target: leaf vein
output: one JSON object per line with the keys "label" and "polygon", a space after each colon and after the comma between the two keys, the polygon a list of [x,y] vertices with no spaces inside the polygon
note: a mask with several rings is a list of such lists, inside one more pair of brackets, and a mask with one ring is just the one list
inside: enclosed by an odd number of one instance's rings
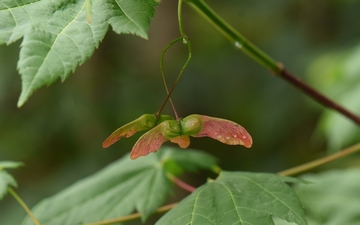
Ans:
{"label": "leaf vein", "polygon": [[226,191],[228,191],[231,198],[231,200],[236,210],[237,215],[241,223],[242,225],[243,223],[243,221],[239,212],[237,209],[237,206],[233,195],[232,194],[231,190],[226,187],[226,186],[221,183],[217,182],[219,183],[216,183],[223,187]]}
{"label": "leaf vein", "polygon": [[8,7],[4,2],[3,4],[7,9],[5,10],[8,10],[12,17],[16,25],[17,27],[18,25],[18,23],[12,11],[13,10],[9,8],[11,7]]}
{"label": "leaf vein", "polygon": [[123,9],[118,2],[119,1],[115,1],[119,8],[130,21],[137,27],[138,27],[139,30],[143,31],[140,25],[133,20]]}
{"label": "leaf vein", "polygon": [[286,204],[286,203],[282,201],[276,196],[277,195],[272,194],[277,192],[270,192],[260,184],[255,181],[252,179],[248,177],[243,177],[243,178],[248,180],[253,183],[264,191],[268,193],[272,196],[273,196],[274,199],[280,202],[290,210],[288,211],[290,211],[297,215],[298,218],[301,218],[301,216],[297,214],[294,210],[291,210],[291,207]]}
{"label": "leaf vein", "polygon": [[5,3],[1,2],[5,7],[6,7],[8,8],[2,9],[0,9],[0,12],[3,11],[15,9],[30,5],[35,4],[38,2],[43,1],[41,0],[36,0],[38,1],[31,2],[23,5],[19,5],[12,7],[11,8],[6,6]]}
{"label": "leaf vein", "polygon": [[[79,10],[79,13],[63,28],[56,36],[55,40],[54,40],[52,45],[51,45],[50,49],[47,53],[42,62],[41,65],[45,62],[48,57],[50,52],[52,51],[54,47],[57,42],[58,39],[64,32],[79,16],[84,9],[85,5],[84,4],[81,10]],[[31,80],[29,86],[28,85],[27,92],[29,92],[32,88],[33,84],[36,79],[38,75],[38,73],[36,73],[34,77]],[[61,57],[60,60],[61,62]],[[64,67],[64,64],[63,65]]]}

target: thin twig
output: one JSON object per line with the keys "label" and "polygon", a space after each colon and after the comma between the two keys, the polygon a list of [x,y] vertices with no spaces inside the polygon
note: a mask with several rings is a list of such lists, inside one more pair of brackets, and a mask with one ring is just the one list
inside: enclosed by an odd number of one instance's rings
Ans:
{"label": "thin twig", "polygon": [[[108,225],[110,224],[124,222],[133,220],[141,218],[141,214],[139,213],[136,213],[125,216],[108,220],[98,221],[98,222],[82,224],[85,225]],[[168,211],[175,207],[178,203],[174,203],[172,204],[166,205],[161,207],[157,209],[155,213],[163,213]]]}
{"label": "thin twig", "polygon": [[34,223],[36,225],[40,225],[40,223],[36,218],[28,207],[25,203],[16,193],[11,187],[8,187],[8,191],[14,198],[23,208],[29,216]]}
{"label": "thin twig", "polygon": [[196,188],[184,182],[178,178],[173,175],[169,173],[167,175],[170,180],[171,180],[177,185],[185,190],[190,192],[194,192],[196,189]]}
{"label": "thin twig", "polygon": [[174,113],[177,120],[178,116],[174,105],[169,93],[169,91],[166,80],[164,72],[163,64],[164,58],[166,52],[172,45],[181,40],[182,40],[182,37],[179,37],[169,43],[163,50],[160,59],[160,70],[162,78],[167,95],[166,99],[165,99],[160,108],[156,114],[157,117],[159,117],[162,111],[168,100],[169,100]]}
{"label": "thin twig", "polygon": [[183,28],[182,19],[182,0],[178,0],[178,20],[180,33],[182,37],[186,36]]}
{"label": "thin twig", "polygon": [[[160,61],[160,68],[162,77],[165,87],[167,93],[167,97],[166,98],[156,115],[158,117],[160,116],[161,112],[165,105],[168,100],[169,100],[172,108],[174,112],[176,120],[180,119],[178,115],[172,100],[171,95],[183,72],[185,68],[189,62],[192,56],[191,49],[191,47],[189,39],[185,33],[183,28],[182,19],[182,0],[178,0],[178,16],[179,28],[181,36],[181,37],[178,38],[174,40],[163,50]],[[179,41],[180,40],[182,40],[184,44],[188,45],[188,58],[187,60],[183,66],[170,91],[168,89],[166,80],[164,75],[163,64],[163,60],[165,52],[175,43]]]}
{"label": "thin twig", "polygon": [[296,77],[292,74],[284,69],[279,75],[284,79],[292,84],[319,103],[326,107],[337,111],[350,119],[357,124],[360,125],[360,117],[354,114],[338,104],[332,100],[323,95],[313,88],[306,84],[298,78]]}
{"label": "thin twig", "polygon": [[211,7],[206,4],[203,0],[184,0],[192,6],[196,10],[226,37],[238,49],[242,50],[246,54],[252,58],[257,62],[268,69],[274,74],[278,75],[297,87],[305,93],[324,106],[335,110],[355,122],[356,124],[360,125],[360,117],[352,113],[335,102],[317,91],[306,84],[284,69],[283,66],[252,43],[231,26],[217,14],[213,11]]}
{"label": "thin twig", "polygon": [[[187,36],[183,36],[178,38],[177,38],[169,43],[169,45],[163,50],[160,61],[160,68],[162,76],[163,81],[167,92],[167,96],[156,115],[157,117],[160,116],[162,110],[169,99],[174,111],[176,119],[178,120],[179,118],[171,99],[171,95],[177,84],[184,70],[190,61],[192,56],[191,46],[189,38]],[[168,90],[167,84],[163,69],[163,61],[165,53],[172,45],[180,40],[184,40],[182,42],[188,46],[188,57],[185,63],[181,69],[179,73],[170,90]]]}
{"label": "thin twig", "polygon": [[299,174],[312,169],[323,165],[341,158],[354,153],[360,151],[360,143],[358,143],[354,145],[342,150],[338,152],[322,158],[294,167],[280,172],[277,174],[284,176],[291,176]]}

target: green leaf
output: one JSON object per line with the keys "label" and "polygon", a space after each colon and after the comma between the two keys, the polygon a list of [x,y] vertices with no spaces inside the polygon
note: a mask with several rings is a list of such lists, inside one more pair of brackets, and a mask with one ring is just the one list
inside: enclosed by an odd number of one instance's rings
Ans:
{"label": "green leaf", "polygon": [[188,149],[178,149],[181,154],[177,153],[175,154],[168,150],[168,154],[167,159],[165,164],[166,170],[176,176],[180,174],[185,171],[190,172],[196,172],[200,169],[209,170],[214,170],[217,165],[217,159],[213,156],[205,152],[199,151],[195,151]]}
{"label": "green leaf", "polygon": [[104,37],[110,24],[115,32],[120,33],[131,33],[146,38],[150,20],[154,13],[153,7],[158,3],[152,0],[95,0],[91,6],[91,23],[86,22],[89,15],[89,7],[87,12],[88,1],[82,0],[59,0],[55,1],[47,0],[25,0],[21,1],[7,0],[0,1],[0,44],[4,43],[9,44],[23,37],[18,65],[19,70],[22,77],[22,92],[18,102],[18,106],[23,105],[34,91],[44,85],[49,85],[59,78],[64,81],[70,73],[74,71],[77,66],[85,62],[92,54],[99,43]]}
{"label": "green leaf", "polygon": [[[352,121],[346,117],[340,114],[333,111],[327,111],[322,116],[320,125],[328,140],[328,152],[334,152],[339,151],[345,147],[356,143],[360,141],[360,131],[359,126]],[[348,88],[350,89],[336,100],[342,103],[346,108],[353,112],[360,112],[359,95],[360,97],[360,85],[355,89]]]}
{"label": "green leaf", "polygon": [[92,6],[92,0],[85,0],[85,6],[86,10],[87,22],[89,23],[91,22]]}
{"label": "green leaf", "polygon": [[8,190],[9,185],[10,186],[17,187],[17,184],[14,178],[9,174],[5,171],[4,170],[0,170],[0,200],[4,197]]}
{"label": "green leaf", "polygon": [[288,177],[283,177],[273,174],[238,172],[222,172],[217,180],[211,181],[200,187],[194,192],[179,203],[180,204],[170,211],[157,222],[156,225],[209,224],[234,224],[245,225],[274,224],[271,216],[275,216],[281,219],[301,225],[307,224],[302,206],[298,198],[292,190],[285,182],[297,183],[302,181],[297,179]]}
{"label": "green leaf", "polygon": [[155,0],[103,0],[110,4],[107,9],[109,12],[109,22],[116,33],[129,33],[138,35],[143,38],[147,39],[147,31],[149,27],[150,21],[154,14],[154,8],[152,8],[158,4]]}
{"label": "green leaf", "polygon": [[9,185],[10,186],[17,187],[17,184],[15,180],[12,175],[3,170],[6,169],[12,169],[17,168],[23,165],[24,164],[20,162],[8,161],[0,161],[0,200],[4,197],[8,190]]}
{"label": "green leaf", "polygon": [[17,168],[24,165],[23,164],[22,162],[6,161],[0,161],[0,170],[5,169],[12,169]]}
{"label": "green leaf", "polygon": [[[178,167],[184,163],[184,159],[199,156],[206,154],[198,154],[193,150],[180,150],[169,148],[161,148],[158,153],[143,157],[136,160],[131,160],[128,154],[123,158],[115,162],[93,175],[81,180],[57,194],[40,202],[32,211],[42,225],[70,225],[93,222],[123,216],[132,213],[135,209],[141,213],[143,221],[147,219],[158,207],[162,205],[171,191],[172,183],[168,178],[166,174],[175,167],[163,166],[169,162]],[[201,161],[201,157],[188,162],[195,168],[205,168],[201,163],[197,166],[197,161]],[[31,219],[27,218],[23,221],[23,225],[32,224]],[[208,168],[215,166],[209,164]],[[214,158],[209,155],[208,158]]]}
{"label": "green leaf", "polygon": [[302,178],[314,182],[313,184],[305,186],[303,185],[299,185],[295,186],[295,191],[301,199],[310,218],[317,220],[317,224],[328,225],[340,225],[338,224],[355,225],[360,224],[360,219],[359,215],[360,209],[360,184],[359,180],[360,168],[352,168],[354,169],[334,170],[316,174],[310,174],[302,176]]}
{"label": "green leaf", "polygon": [[[338,51],[334,51],[324,55],[315,60],[309,69],[308,74],[310,81],[318,88],[327,95],[334,99],[346,108],[355,113],[360,111],[360,102],[358,97],[360,94],[360,63],[360,44],[356,46],[352,46],[346,50],[342,49]],[[347,118],[336,112],[326,109],[320,121],[318,130],[324,133],[328,140],[328,147],[330,152],[339,151],[344,147],[355,143],[360,140],[360,131],[357,125]]]}
{"label": "green leaf", "polygon": [[[0,3],[0,44],[10,44],[23,37],[25,30],[29,28],[34,21],[34,20],[38,21],[45,20],[51,16],[51,12],[55,10],[58,5],[54,1],[51,5],[51,1],[27,0],[20,1],[6,0],[2,0]],[[60,0],[59,3],[64,2]]]}

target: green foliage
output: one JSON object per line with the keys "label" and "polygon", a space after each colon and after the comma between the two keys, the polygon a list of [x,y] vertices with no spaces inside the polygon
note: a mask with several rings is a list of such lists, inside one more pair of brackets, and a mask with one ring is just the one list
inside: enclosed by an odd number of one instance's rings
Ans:
{"label": "green foliage", "polygon": [[17,186],[17,184],[14,178],[9,174],[5,171],[1,170],[0,173],[0,200],[6,195],[8,186],[12,186],[15,187]]}
{"label": "green foliage", "polygon": [[0,161],[0,170],[7,169],[14,169],[19,167],[23,165],[24,164],[20,162],[8,161]]}
{"label": "green foliage", "polygon": [[[70,225],[115,218],[129,214],[135,210],[139,211],[142,215],[142,221],[146,220],[158,207],[162,205],[171,191],[172,183],[167,176],[167,173],[178,174],[182,172],[178,168],[183,170],[206,169],[210,169],[216,166],[216,162],[215,158],[207,154],[191,150],[178,150],[170,148],[161,148],[157,154],[153,154],[136,160],[131,160],[128,155],[121,159],[111,164],[97,173],[78,182],[57,194],[40,202],[37,206],[34,207],[33,213],[42,225]],[[23,221],[22,225],[33,224],[28,217]],[[181,167],[186,164],[192,165],[190,166]]]}
{"label": "green foliage", "polygon": [[220,175],[218,179],[208,181],[208,183],[200,187],[177,206],[158,221],[156,225],[167,225],[172,224],[176,225],[191,224],[274,224],[271,216],[274,216],[301,225],[307,224],[302,206],[298,198],[291,189],[285,182],[298,183],[302,181],[294,178],[277,176],[273,174],[238,172],[227,172],[223,171]]}
{"label": "green foliage", "polygon": [[91,23],[87,22],[87,12],[89,2],[85,1],[63,0],[56,1],[44,0],[25,0],[21,1],[5,0],[0,2],[0,44],[10,44],[23,37],[22,45],[18,67],[20,73],[22,77],[22,91],[18,102],[18,106],[23,105],[34,91],[44,85],[49,85],[59,78],[63,81],[67,78],[69,74],[75,70],[77,66],[85,62],[93,53],[108,30],[108,24],[110,24],[116,33],[130,33],[138,35],[143,38],[147,38],[147,30],[149,26],[149,21],[154,12],[153,8],[157,3],[152,0],[104,0],[94,1],[91,7]]}
{"label": "green foliage", "polygon": [[310,224],[325,225],[337,225],[341,224],[352,225],[360,224],[360,219],[359,215],[360,207],[360,192],[359,194],[360,187],[359,176],[360,172],[360,168],[352,168],[354,169],[334,170],[328,171],[317,174],[310,174],[302,176],[303,179],[315,182],[310,185],[298,185],[295,187],[295,191],[304,204],[307,214],[314,222]]}
{"label": "green foliage", "polygon": [[[312,65],[309,70],[309,79],[321,90],[331,96],[347,108],[354,112],[360,112],[360,103],[359,99],[360,93],[360,63],[360,45],[357,45],[350,48],[334,51],[319,57]],[[345,117],[338,113],[331,111],[326,111],[321,119],[320,125],[320,129],[327,137],[330,151],[338,150],[348,145],[360,141],[360,131],[357,125]]]}
{"label": "green foliage", "polygon": [[[311,146],[306,142],[316,116],[285,89],[276,85],[276,79],[262,78],[258,70],[245,60],[240,62],[229,54],[224,54],[223,42],[211,32],[199,40],[195,49],[198,56],[209,59],[209,63],[199,63],[188,71],[193,74],[190,82],[184,82],[182,96],[188,106],[192,100],[195,103],[184,111],[202,110],[209,114],[225,113],[232,118],[247,115],[247,123],[253,126],[251,130],[257,130],[255,150],[247,153],[228,152],[226,147],[219,149],[216,144],[205,148],[221,153],[227,167],[273,171],[310,158],[309,154],[304,154],[304,149]],[[136,96],[124,94],[123,87],[133,90],[135,86],[128,77],[125,82],[108,77],[105,82],[98,82],[98,73],[122,73],[116,70],[117,57],[124,59],[129,53],[121,55],[117,43],[111,43],[112,56],[108,48],[97,58],[110,63],[101,68],[101,63],[95,63],[86,69],[86,73],[96,74],[96,78],[74,85],[77,92],[80,85],[96,86],[97,91],[81,94],[64,91],[71,101],[49,101],[45,111],[52,115],[47,120],[39,107],[37,116],[19,118],[5,107],[2,111],[6,116],[0,125],[7,132],[0,132],[0,144],[15,157],[22,157],[35,165],[35,170],[25,174],[40,186],[39,180],[51,177],[45,186],[48,192],[64,177],[80,173],[69,169],[66,175],[58,176],[59,169],[71,161],[75,168],[80,168],[84,171],[119,155],[110,149],[100,156],[97,147],[97,137],[102,136],[105,114],[117,114],[112,118],[108,117],[109,124],[150,104],[147,80],[153,82],[151,75],[155,73],[145,65],[137,66],[155,55],[143,50],[140,61],[134,63],[146,84],[136,88]],[[110,24],[116,33],[131,33],[146,38],[150,20],[158,0],[0,0],[0,44],[10,44],[23,38],[18,66],[24,84],[18,105],[22,105],[37,88],[50,84],[59,78],[63,81],[81,64],[87,60],[98,46]],[[35,215],[45,224],[76,224],[126,215],[136,210],[141,212],[143,222],[164,202],[172,187],[168,174],[178,175],[186,171],[195,171],[200,168],[216,170],[216,160],[205,153],[164,148],[155,153],[132,162],[128,157],[115,162],[96,174],[80,181],[52,197],[44,200],[35,207]],[[306,224],[303,209],[297,197],[285,183],[298,183],[299,180],[268,174],[233,172],[222,172],[218,179],[209,181],[198,189],[164,217],[158,224],[180,223],[206,224],[210,222],[218,224],[274,224],[287,224],[286,220],[298,224]],[[277,3],[262,1],[249,1],[242,5],[241,19],[235,22],[253,39],[267,49],[287,66],[307,67],[296,59],[299,55],[309,59],[307,51],[317,49],[311,44],[311,36],[327,28],[315,22],[326,17],[330,29],[327,34],[352,37],[357,35],[337,34],[331,20],[345,31],[359,29],[352,23],[358,19],[358,12],[342,11],[347,15],[354,15],[349,21],[339,16],[343,7],[359,8],[349,2],[297,2],[281,1]],[[358,224],[359,199],[357,179],[358,169],[341,172],[337,171],[306,177],[318,183],[305,187],[298,185],[296,189],[304,202],[309,215],[309,224]],[[359,99],[360,47],[336,51],[317,59],[310,70],[316,88],[320,87],[325,92],[356,113],[360,110]],[[346,119],[335,113],[325,112],[321,126],[328,138],[330,148],[337,149],[360,139],[359,129]],[[21,164],[4,162],[0,164],[0,200],[11,186],[16,186],[16,181],[4,169],[15,168]],[[305,38],[292,27],[305,29],[293,22],[303,18],[310,20],[306,23],[316,27]],[[248,45],[233,39],[231,44],[249,54]],[[189,14],[186,19],[196,28],[207,29],[203,24],[196,26],[198,19]],[[234,7],[218,2],[218,9],[227,14]],[[263,54],[259,54],[267,59],[276,71],[279,64]],[[104,103],[119,96],[116,106]],[[156,31],[162,35],[159,42],[174,33],[165,34]],[[119,109],[130,108],[137,110],[118,113]],[[38,167],[42,170],[51,169],[45,175],[37,172]],[[233,31],[225,26],[219,26],[225,33]],[[198,133],[187,126],[184,132]],[[247,8],[247,4],[258,5],[256,9]],[[23,145],[29,145],[26,155],[22,149]],[[42,159],[33,160],[35,154],[41,154]],[[191,2],[202,4],[202,0],[187,0]],[[75,101],[83,94],[89,98]],[[326,45],[326,40],[318,40],[321,46]],[[7,65],[5,52],[1,62]],[[23,224],[32,224],[31,220],[25,219]],[[298,125],[292,126],[291,115]],[[12,86],[0,82],[8,90]],[[92,121],[87,124],[78,121],[84,120]],[[104,90],[111,90],[106,97]],[[200,64],[206,65],[201,69],[197,68]],[[211,62],[218,64],[218,70]],[[173,29],[161,29],[165,32]],[[134,56],[139,51],[132,51]]]}
{"label": "green foliage", "polygon": [[17,183],[13,177],[3,169],[13,169],[18,167],[22,165],[23,164],[19,162],[5,161],[1,161],[0,164],[0,200],[6,195],[9,186],[17,187]]}

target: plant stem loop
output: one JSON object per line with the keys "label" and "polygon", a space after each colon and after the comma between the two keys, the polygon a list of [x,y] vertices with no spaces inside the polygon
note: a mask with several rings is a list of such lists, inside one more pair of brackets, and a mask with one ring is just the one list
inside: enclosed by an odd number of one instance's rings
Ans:
{"label": "plant stem loop", "polygon": [[[172,108],[174,112],[176,120],[179,120],[180,118],[178,115],[172,100],[171,95],[182,74],[192,57],[191,46],[189,38],[184,32],[183,26],[182,23],[182,0],[178,0],[178,16],[179,26],[181,37],[179,37],[170,42],[165,48],[162,52],[162,54],[160,60],[160,68],[161,74],[163,81],[167,94],[167,96],[157,113],[155,114],[156,118],[160,116],[162,111],[168,100],[169,100]],[[188,48],[188,57],[185,63],[181,69],[177,77],[170,90],[168,88],[166,80],[164,73],[163,63],[164,57],[165,54],[168,49],[177,42],[182,40],[183,44],[186,44]]]}

